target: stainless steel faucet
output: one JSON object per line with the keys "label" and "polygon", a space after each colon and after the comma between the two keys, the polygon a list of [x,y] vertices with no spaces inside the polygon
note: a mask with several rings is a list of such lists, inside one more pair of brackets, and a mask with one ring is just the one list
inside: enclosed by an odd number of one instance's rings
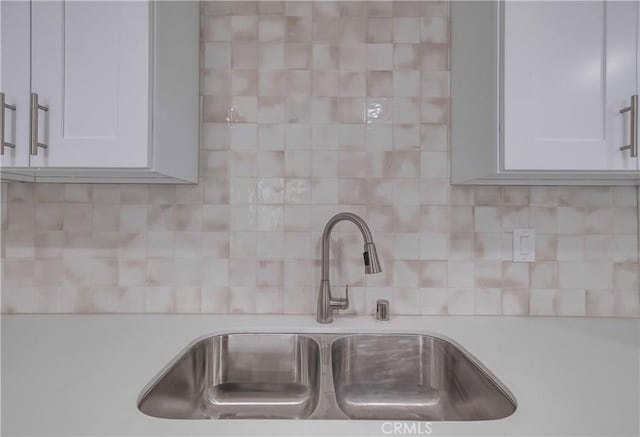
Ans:
{"label": "stainless steel faucet", "polygon": [[331,323],[333,320],[333,309],[345,309],[349,308],[348,285],[345,292],[345,298],[332,298],[329,276],[330,255],[329,248],[331,231],[337,223],[345,220],[353,222],[361,232],[364,240],[364,249],[363,258],[366,274],[378,273],[382,271],[371,232],[363,219],[355,214],[347,212],[343,212],[335,215],[328,221],[324,229],[322,237],[322,272],[320,288],[318,297],[317,316],[318,323]]}

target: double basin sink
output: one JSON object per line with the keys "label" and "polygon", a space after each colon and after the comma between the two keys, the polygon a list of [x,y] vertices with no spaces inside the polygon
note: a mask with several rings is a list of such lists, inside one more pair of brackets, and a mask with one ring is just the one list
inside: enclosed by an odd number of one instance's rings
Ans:
{"label": "double basin sink", "polygon": [[516,410],[516,400],[506,387],[473,356],[454,343],[436,336],[408,334],[344,334],[235,333],[212,336],[196,341],[174,360],[143,392],[138,401],[138,409],[149,416],[174,419],[321,419],[463,421],[500,419],[510,415]]}

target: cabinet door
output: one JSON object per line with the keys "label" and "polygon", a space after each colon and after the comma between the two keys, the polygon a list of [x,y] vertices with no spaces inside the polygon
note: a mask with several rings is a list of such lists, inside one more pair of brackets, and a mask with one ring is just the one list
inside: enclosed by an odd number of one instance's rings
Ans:
{"label": "cabinet door", "polygon": [[30,82],[29,70],[30,54],[30,6],[28,1],[1,1],[0,6],[0,92],[5,93],[5,103],[15,107],[15,111],[3,108],[5,117],[4,132],[4,142],[15,144],[15,148],[4,148],[4,153],[0,157],[0,165],[4,168],[29,166],[29,104]]}
{"label": "cabinet door", "polygon": [[619,147],[628,141],[629,117],[619,113],[620,109],[629,105],[630,96],[637,93],[638,2],[580,2],[560,1],[556,2],[505,2],[503,20],[503,62],[502,165],[505,170],[578,170],[597,171],[637,169],[638,161],[630,157],[628,151],[620,151]]}
{"label": "cabinet door", "polygon": [[148,2],[140,1],[37,1],[32,3],[32,92],[37,94],[41,105],[48,107],[48,112],[38,111],[39,130],[38,141],[49,145],[47,149],[38,148],[37,155],[31,155],[31,167],[110,168],[134,168],[147,167],[149,160],[149,96],[150,10]]}

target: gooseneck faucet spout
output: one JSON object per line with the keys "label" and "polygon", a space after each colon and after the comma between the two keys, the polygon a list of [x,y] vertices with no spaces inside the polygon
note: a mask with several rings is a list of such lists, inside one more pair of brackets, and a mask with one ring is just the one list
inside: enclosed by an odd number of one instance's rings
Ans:
{"label": "gooseneck faucet spout", "polygon": [[356,225],[361,232],[364,240],[364,247],[363,260],[365,267],[365,274],[371,274],[378,273],[382,271],[377,252],[370,229],[362,218],[355,214],[347,212],[343,212],[335,215],[328,221],[324,229],[322,237],[322,260],[321,283],[318,297],[317,320],[320,323],[331,323],[333,320],[333,309],[345,309],[349,308],[348,287],[347,285],[345,298],[332,298],[329,276],[330,255],[329,250],[331,232],[336,224],[344,220],[350,221]]}

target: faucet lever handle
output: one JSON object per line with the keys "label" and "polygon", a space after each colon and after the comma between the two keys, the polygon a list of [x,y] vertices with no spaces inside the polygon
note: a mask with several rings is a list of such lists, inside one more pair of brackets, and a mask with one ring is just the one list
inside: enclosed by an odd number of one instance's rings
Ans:
{"label": "faucet lever handle", "polygon": [[347,283],[345,291],[345,298],[333,298],[331,304],[331,306],[335,309],[341,310],[345,310],[349,308],[349,286]]}

